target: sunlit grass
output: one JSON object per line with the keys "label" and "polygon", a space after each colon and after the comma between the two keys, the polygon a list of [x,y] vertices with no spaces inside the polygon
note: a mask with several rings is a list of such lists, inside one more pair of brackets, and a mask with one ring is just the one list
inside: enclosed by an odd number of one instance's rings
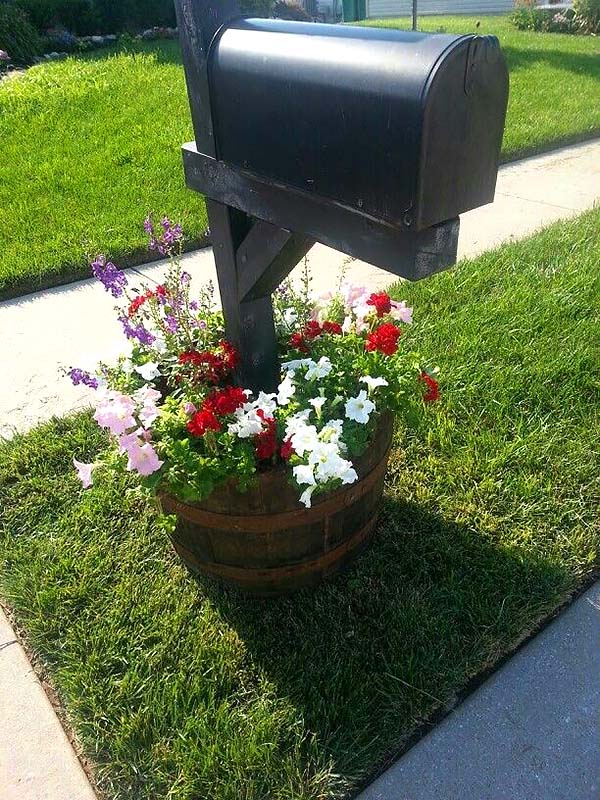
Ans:
{"label": "sunlit grass", "polygon": [[92,459],[104,439],[87,414],[52,422],[0,446],[0,589],[53,678],[88,756],[96,762],[100,785],[111,800],[201,800],[338,800],[352,793],[397,753],[413,729],[437,708],[446,707],[471,677],[495,663],[575,589],[595,573],[599,562],[600,342],[600,213],[598,209],[573,222],[561,223],[527,241],[506,246],[427,281],[399,286],[395,295],[415,305],[415,323],[402,340],[416,337],[429,362],[440,365],[442,397],[417,430],[398,434],[390,465],[377,538],[355,568],[314,592],[280,600],[256,601],[190,578],[176,558],[150,504],[129,493],[126,480],[105,481],[83,493],[70,459]]}

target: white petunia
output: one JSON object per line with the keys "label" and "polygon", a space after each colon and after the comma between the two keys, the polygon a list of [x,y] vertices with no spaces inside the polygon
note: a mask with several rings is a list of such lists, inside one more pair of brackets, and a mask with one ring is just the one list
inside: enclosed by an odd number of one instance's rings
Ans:
{"label": "white petunia", "polygon": [[289,417],[286,421],[286,437],[287,439],[306,426],[310,413],[310,409],[305,409]]}
{"label": "white petunia", "polygon": [[345,445],[339,441],[342,434],[343,424],[343,420],[330,420],[321,430],[319,434],[319,439],[324,442],[332,442],[339,445],[341,444],[345,450]]}
{"label": "white petunia", "polygon": [[307,508],[311,508],[311,501],[312,495],[316,487],[311,485],[312,486],[308,486],[300,496],[299,501],[304,504]]}
{"label": "white petunia", "polygon": [[278,386],[277,402],[281,407],[289,404],[291,398],[295,393],[296,389],[289,374],[288,374]]}
{"label": "white petunia", "polygon": [[228,427],[228,432],[237,434],[239,438],[250,438],[262,432],[264,423],[261,418],[254,409],[244,410],[245,406],[241,409],[236,409],[235,414],[236,418],[236,422],[230,423]]}
{"label": "white petunia", "polygon": [[284,322],[290,327],[294,325],[297,320],[297,311],[293,308],[288,308],[284,310],[283,316]]}
{"label": "white petunia", "polygon": [[413,311],[412,307],[408,307],[404,301],[397,302],[395,301],[391,301],[391,308],[390,313],[393,318],[401,321],[407,324],[412,324],[412,317]]}
{"label": "white petunia", "polygon": [[282,368],[284,371],[293,372],[303,367],[315,363],[309,358],[302,359],[297,359],[288,361],[282,363]]}
{"label": "white petunia", "polygon": [[258,396],[253,405],[255,409],[260,409],[268,416],[273,416],[277,406],[276,397],[275,393],[268,394],[262,391],[260,391]]}
{"label": "white petunia", "polygon": [[308,451],[309,452],[313,450],[319,443],[316,427],[305,425],[299,428],[291,437],[292,445],[295,452],[301,457]]}
{"label": "white petunia", "polygon": [[375,410],[375,404],[367,398],[367,394],[365,390],[361,390],[356,398],[352,398],[345,403],[345,407],[346,417],[361,424],[366,424],[372,411]]}
{"label": "white petunia", "polygon": [[307,484],[312,486],[316,485],[313,466],[301,464],[293,468],[293,474],[298,484],[302,485]]}
{"label": "white petunia", "polygon": [[387,380],[381,377],[372,377],[367,375],[360,378],[359,380],[367,385],[369,393],[378,387],[383,386],[388,386],[389,384]]}
{"label": "white petunia", "polygon": [[329,358],[323,355],[316,364],[314,360],[309,366],[305,374],[306,380],[311,380],[318,379],[328,376],[333,367]]}
{"label": "white petunia", "polygon": [[313,406],[318,417],[320,418],[321,412],[322,407],[327,400],[327,398],[323,397],[316,397],[309,400],[308,402]]}
{"label": "white petunia", "polygon": [[145,381],[151,381],[160,376],[160,372],[158,368],[158,364],[154,362],[148,362],[142,365],[135,366],[134,369]]}

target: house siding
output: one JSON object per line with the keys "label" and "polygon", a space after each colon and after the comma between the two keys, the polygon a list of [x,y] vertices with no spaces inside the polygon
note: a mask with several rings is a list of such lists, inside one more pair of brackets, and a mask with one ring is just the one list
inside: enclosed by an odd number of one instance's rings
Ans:
{"label": "house siding", "polygon": [[[513,0],[417,0],[418,15],[451,14],[477,15],[488,14],[502,14],[511,11],[514,6]],[[412,0],[367,0],[367,18],[378,18],[412,16]]]}

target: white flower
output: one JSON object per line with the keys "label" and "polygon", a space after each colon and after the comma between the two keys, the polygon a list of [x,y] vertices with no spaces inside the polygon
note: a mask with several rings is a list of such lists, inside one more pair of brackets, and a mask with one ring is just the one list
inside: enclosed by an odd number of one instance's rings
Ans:
{"label": "white flower", "polygon": [[313,406],[318,417],[320,418],[321,412],[322,407],[327,400],[327,398],[323,397],[316,397],[309,400],[308,402]]}
{"label": "white flower", "polygon": [[308,451],[312,451],[319,443],[316,427],[304,425],[305,426],[301,427],[291,436],[292,444],[294,451],[301,457]]}
{"label": "white flower", "polygon": [[151,381],[156,378],[160,376],[160,372],[158,368],[158,364],[154,362],[148,362],[142,365],[136,366],[135,365],[134,370],[146,381]]}
{"label": "white flower", "polygon": [[298,431],[306,426],[310,413],[310,409],[305,409],[294,414],[287,419],[286,424],[286,439],[292,436]]}
{"label": "white flower", "polygon": [[305,375],[306,380],[312,380],[325,377],[330,373],[333,367],[328,357],[322,356],[318,363],[312,362],[311,363],[308,368]]}
{"label": "white flower", "polygon": [[307,484],[313,486],[317,484],[314,476],[314,466],[301,464],[293,468],[293,474],[298,484],[302,485]]}
{"label": "white flower", "polygon": [[344,334],[348,333],[352,330],[353,326],[353,321],[351,316],[346,316],[344,319],[342,326],[342,330]]}
{"label": "white flower", "polygon": [[315,363],[309,358],[302,359],[297,359],[282,363],[282,369],[288,372],[294,373],[297,370],[303,367]]}
{"label": "white flower", "polygon": [[288,308],[284,310],[283,317],[284,321],[290,328],[294,325],[297,319],[297,311],[293,308]]}
{"label": "white flower", "polygon": [[361,424],[366,424],[372,411],[375,409],[374,403],[367,398],[367,394],[365,390],[361,390],[356,398],[352,398],[345,403],[345,407],[346,417]]}
{"label": "white flower", "polygon": [[289,404],[290,398],[294,395],[296,388],[293,383],[289,373],[278,386],[277,403],[282,406]]}
{"label": "white flower", "polygon": [[277,394],[273,393],[268,394],[262,391],[260,391],[258,396],[252,405],[253,405],[255,409],[260,409],[264,412],[266,416],[273,416],[273,415],[277,406],[275,399]]}
{"label": "white flower", "polygon": [[311,508],[311,498],[314,491],[316,487],[311,485],[312,486],[308,486],[300,496],[299,501],[304,504],[307,508]]}
{"label": "white flower", "polygon": [[155,350],[159,353],[164,354],[167,350],[167,345],[165,340],[162,336],[157,336],[154,341],[152,346],[154,350]]}
{"label": "white flower", "polygon": [[139,403],[144,405],[155,404],[158,399],[162,396],[160,391],[156,390],[152,386],[144,385],[134,392],[132,396]]}
{"label": "white flower", "polygon": [[235,414],[237,421],[229,424],[228,428],[228,432],[237,434],[239,438],[250,438],[260,433],[263,429],[263,421],[253,408],[247,409],[247,404],[240,409],[236,409]]}
{"label": "white flower", "polygon": [[358,476],[350,461],[342,458],[338,452],[336,444],[330,443],[323,443],[311,453],[309,459],[309,464],[314,465],[315,469],[316,477],[319,482],[325,482],[331,479],[340,479],[343,484],[355,482]]}
{"label": "white flower", "polygon": [[391,301],[391,309],[390,313],[393,318],[401,321],[407,324],[412,324],[412,315],[413,311],[412,307],[408,307],[404,301],[397,302],[395,301]]}
{"label": "white flower", "polygon": [[331,442],[337,444],[340,450],[345,450],[346,448],[345,444],[339,440],[342,434],[343,424],[343,420],[330,420],[321,430],[319,434],[319,439],[324,442]]}
{"label": "white flower", "polygon": [[360,378],[359,380],[367,385],[369,393],[370,393],[375,389],[380,386],[388,386],[389,384],[387,380],[381,377],[372,377],[367,375]]}

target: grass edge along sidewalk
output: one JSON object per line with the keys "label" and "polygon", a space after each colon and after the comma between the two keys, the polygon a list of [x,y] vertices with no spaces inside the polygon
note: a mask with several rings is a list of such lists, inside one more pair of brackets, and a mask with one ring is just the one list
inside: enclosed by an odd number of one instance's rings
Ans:
{"label": "grass edge along sidewalk", "polygon": [[103,440],[88,414],[57,420],[0,446],[0,526],[3,557],[0,590],[53,679],[107,798],[185,798],[302,800],[347,797],[397,755],[413,729],[453,699],[472,677],[494,664],[597,570],[599,541],[597,453],[600,449],[598,335],[600,208],[572,221],[560,223],[522,242],[504,246],[426,282],[397,286],[397,295],[415,305],[415,325],[404,333],[407,348],[415,335],[425,358],[440,365],[444,398],[419,429],[397,435],[376,543],[352,570],[317,591],[275,601],[253,601],[189,578],[175,557],[151,507],[126,482],[105,480],[86,493],[80,489],[71,464],[74,451],[87,460]]}
{"label": "grass edge along sidewalk", "polygon": [[[36,66],[21,77],[0,83],[0,298],[4,299],[88,276],[88,261],[101,251],[123,266],[134,266],[145,260],[142,218],[150,211],[181,221],[192,245],[201,241],[207,224],[203,199],[184,187],[179,145],[193,136],[177,42],[141,45],[138,52],[108,52]],[[503,159],[507,161],[600,134],[600,38],[516,31],[504,17],[481,17],[480,32],[498,34],[507,56],[511,73],[511,90]],[[431,31],[442,29],[457,33],[476,30],[477,17],[437,17],[420,19],[420,26]],[[408,20],[368,21],[371,25],[407,26]]]}

